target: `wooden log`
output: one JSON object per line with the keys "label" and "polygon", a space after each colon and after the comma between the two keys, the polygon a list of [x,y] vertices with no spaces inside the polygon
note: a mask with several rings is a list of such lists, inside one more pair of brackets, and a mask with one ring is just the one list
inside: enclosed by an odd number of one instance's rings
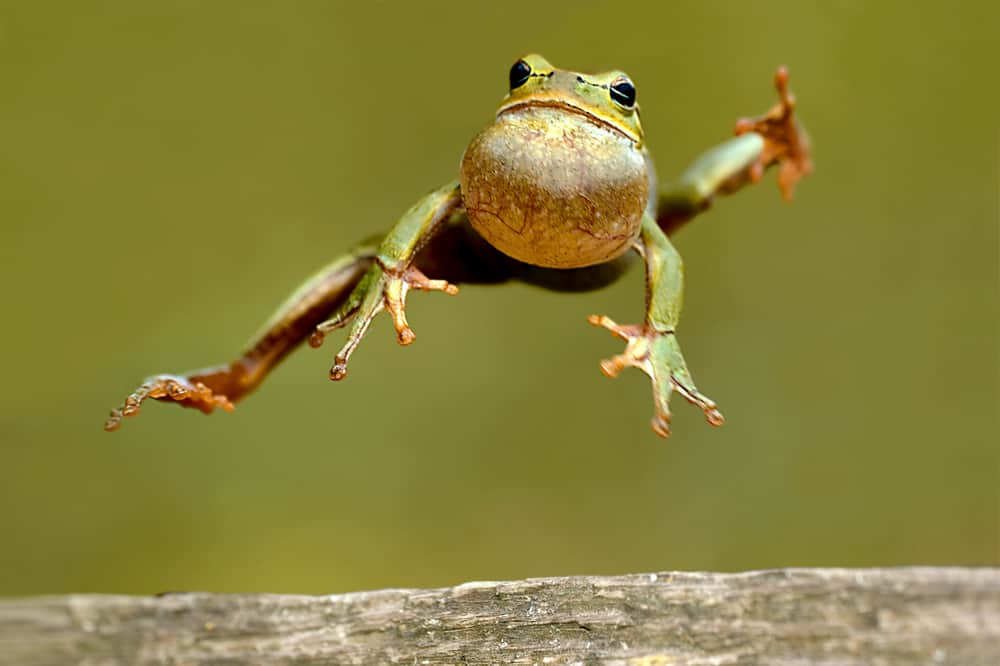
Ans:
{"label": "wooden log", "polygon": [[389,590],[322,596],[251,594],[172,593],[154,597],[79,595],[0,600],[0,665],[61,664],[391,664],[632,664],[637,666],[751,664],[805,665],[890,664],[1000,665],[1000,568],[900,568],[896,569],[791,569],[734,574],[668,573],[606,577],[549,578],[507,582],[480,582],[433,590]]}

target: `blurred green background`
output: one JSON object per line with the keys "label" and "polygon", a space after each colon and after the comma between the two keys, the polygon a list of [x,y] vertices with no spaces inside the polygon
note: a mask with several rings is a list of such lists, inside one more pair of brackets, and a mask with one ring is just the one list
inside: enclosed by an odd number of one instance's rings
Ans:
{"label": "blurred green background", "polygon": [[[689,569],[728,570],[799,565],[989,564],[997,562],[998,372],[997,160],[1000,144],[995,2],[916,7],[909,3],[546,3],[122,2],[6,3],[0,11],[2,263],[4,378],[0,387],[0,595],[181,590],[326,592],[550,575]],[[465,288],[458,298],[417,294],[410,303],[417,344],[399,348],[383,316],[356,355],[348,382],[332,384],[326,374],[337,342],[293,355],[237,413],[210,417],[155,404],[113,436],[101,432],[104,416],[146,375],[227,361],[298,281],[369,233],[387,228],[419,195],[455,176],[464,144],[493,117],[512,61],[528,50],[579,71],[623,68],[636,80],[647,138],[665,179],[703,149],[727,137],[736,119],[772,105],[771,72],[785,62],[814,142],[817,170],[789,206],[780,201],[773,178],[724,202],[674,238],[686,261],[688,284],[681,339],[695,378],[729,418],[724,429],[708,428],[698,411],[677,400],[674,438],[662,442],[651,433],[649,382],[636,370],[611,383],[597,365],[622,345],[584,322],[591,311],[637,321],[642,309],[641,270],[604,292],[566,296],[519,285]]]}

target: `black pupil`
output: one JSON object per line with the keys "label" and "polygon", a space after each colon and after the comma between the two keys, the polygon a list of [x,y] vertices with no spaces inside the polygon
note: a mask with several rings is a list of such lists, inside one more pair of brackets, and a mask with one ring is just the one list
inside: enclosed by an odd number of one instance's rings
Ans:
{"label": "black pupil", "polygon": [[519,60],[511,68],[509,76],[510,87],[512,90],[521,86],[528,80],[531,74],[531,69],[529,65],[523,61]]}
{"label": "black pupil", "polygon": [[622,80],[612,84],[610,88],[610,95],[617,103],[625,107],[631,107],[635,104],[636,98],[636,91],[634,86],[630,81]]}

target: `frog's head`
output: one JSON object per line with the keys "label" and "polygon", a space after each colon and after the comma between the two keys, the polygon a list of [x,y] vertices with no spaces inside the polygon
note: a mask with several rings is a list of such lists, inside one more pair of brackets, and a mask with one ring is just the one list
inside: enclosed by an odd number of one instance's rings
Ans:
{"label": "frog's head", "polygon": [[619,132],[641,147],[643,140],[643,134],[640,123],[635,86],[626,73],[617,70],[596,74],[586,74],[563,70],[554,67],[540,55],[530,53],[515,62],[509,73],[510,91],[498,110],[498,117],[508,111],[532,106],[551,107],[582,115],[592,121]]}
{"label": "frog's head", "polygon": [[633,84],[623,72],[615,71],[592,75],[556,69],[541,56],[529,55],[518,60],[510,70],[510,91],[497,112],[496,120],[473,138],[462,157],[461,192],[471,226],[488,242],[502,252],[527,264],[553,268],[576,268],[606,262],[624,254],[633,245],[649,202],[651,170],[645,151]]}

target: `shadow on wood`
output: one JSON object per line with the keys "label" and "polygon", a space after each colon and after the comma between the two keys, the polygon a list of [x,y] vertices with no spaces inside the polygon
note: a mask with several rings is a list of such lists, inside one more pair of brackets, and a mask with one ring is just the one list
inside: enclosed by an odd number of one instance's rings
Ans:
{"label": "shadow on wood", "polygon": [[691,665],[712,664],[1000,664],[1000,569],[902,568],[898,569],[792,569],[735,574],[667,573],[610,577],[573,577],[473,583],[435,590],[391,590],[324,596],[181,593],[152,597],[89,595],[0,600],[0,664],[233,664],[240,663],[423,664],[470,663]]}

